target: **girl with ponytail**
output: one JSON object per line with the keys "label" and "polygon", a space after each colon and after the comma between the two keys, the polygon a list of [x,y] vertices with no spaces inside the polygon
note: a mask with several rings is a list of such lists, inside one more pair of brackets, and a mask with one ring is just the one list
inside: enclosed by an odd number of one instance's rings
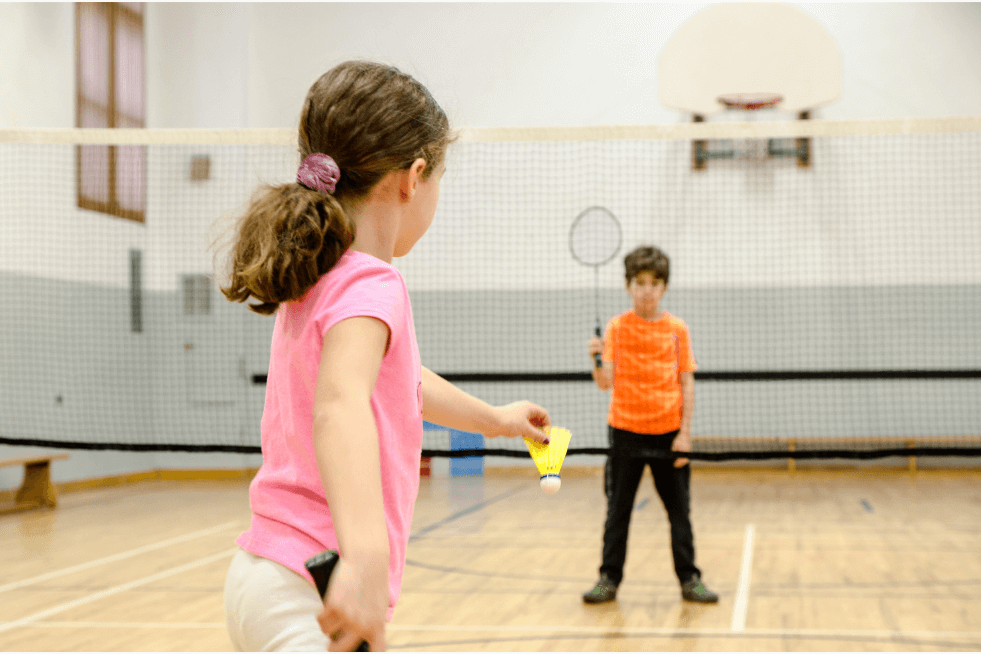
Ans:
{"label": "girl with ponytail", "polygon": [[[295,183],[260,189],[235,229],[227,283],[220,289],[230,301],[247,302],[254,312],[275,316],[261,433],[263,462],[250,487],[251,525],[240,537],[225,585],[226,622],[235,647],[244,651],[352,649],[363,639],[374,652],[385,649],[385,625],[399,596],[413,509],[419,486],[423,420],[488,436],[527,437],[545,443],[546,410],[526,401],[495,408],[469,395],[421,365],[406,285],[391,259],[407,254],[431,224],[435,213],[446,150],[453,138],[446,115],[423,85],[394,67],[354,60],[334,67],[313,84],[304,102],[299,128],[300,163]],[[341,556],[326,596],[322,601],[303,562],[326,549],[337,549]]]}

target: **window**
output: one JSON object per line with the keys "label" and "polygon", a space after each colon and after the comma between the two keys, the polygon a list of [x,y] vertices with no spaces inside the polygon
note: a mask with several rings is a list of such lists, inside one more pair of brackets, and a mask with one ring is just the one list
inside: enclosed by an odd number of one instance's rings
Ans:
{"label": "window", "polygon": [[[140,128],[145,126],[145,104],[143,3],[77,3],[76,8],[76,31],[77,127],[92,128]],[[80,207],[140,222],[145,220],[146,196],[146,147],[138,145],[83,145],[77,147],[77,200]]]}

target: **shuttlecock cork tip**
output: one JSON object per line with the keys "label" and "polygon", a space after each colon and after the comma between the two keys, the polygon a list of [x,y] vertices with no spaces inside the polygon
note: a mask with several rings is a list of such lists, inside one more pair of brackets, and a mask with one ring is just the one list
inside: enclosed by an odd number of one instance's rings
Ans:
{"label": "shuttlecock cork tip", "polygon": [[547,494],[554,494],[561,488],[561,480],[559,474],[548,474],[541,477],[540,484],[543,491]]}

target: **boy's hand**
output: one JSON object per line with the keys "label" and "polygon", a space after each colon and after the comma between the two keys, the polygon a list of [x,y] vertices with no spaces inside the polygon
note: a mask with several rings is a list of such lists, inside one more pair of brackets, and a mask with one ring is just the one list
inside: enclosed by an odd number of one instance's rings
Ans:
{"label": "boy's hand", "polygon": [[[679,431],[672,444],[672,451],[683,452],[691,452],[692,448],[690,434],[687,432]],[[674,468],[681,468],[689,463],[689,459],[684,457],[675,459],[674,464]]]}
{"label": "boy's hand", "polygon": [[509,437],[525,437],[543,444],[548,444],[548,438],[542,428],[550,426],[550,418],[546,410],[528,401],[521,401],[494,408],[498,424],[491,432],[483,434],[488,437],[504,436]]}
{"label": "boy's hand", "polygon": [[599,337],[592,337],[588,342],[588,347],[589,355],[591,359],[597,354],[602,354],[604,347],[604,341]]}

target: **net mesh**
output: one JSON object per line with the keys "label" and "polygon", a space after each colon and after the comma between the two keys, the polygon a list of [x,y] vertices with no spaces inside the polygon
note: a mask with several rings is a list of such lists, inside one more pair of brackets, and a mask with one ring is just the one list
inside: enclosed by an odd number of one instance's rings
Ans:
{"label": "net mesh", "polygon": [[[981,446],[981,158],[981,118],[953,121],[763,123],[568,130],[467,130],[450,152],[434,226],[407,257],[395,261],[409,287],[423,364],[493,405],[528,399],[547,407],[554,423],[572,431],[569,456],[605,453],[608,397],[591,383],[587,344],[595,323],[596,297],[604,322],[632,306],[624,287],[622,257],[638,245],[657,245],[671,257],[671,282],[661,306],[689,324],[696,361],[695,459],[882,457],[897,454],[980,455]],[[216,289],[213,243],[247,201],[257,183],[292,181],[298,164],[293,134],[287,131],[67,130],[63,132],[0,132],[0,380],[0,443],[102,449],[257,452],[273,320],[226,301]],[[80,171],[87,166],[85,144],[139,145],[145,149],[145,177],[134,182],[145,196],[144,222],[79,208]],[[597,271],[574,261],[568,239],[573,220],[592,205],[608,208],[620,221],[624,240],[619,256]],[[511,439],[455,440],[453,431],[426,425],[424,454],[529,456],[522,441]],[[799,138],[807,138],[810,164],[770,153],[794,149]],[[699,170],[693,166],[693,138],[713,154]],[[131,198],[135,189],[115,188],[118,198]],[[106,175],[122,185],[129,174]]]}

